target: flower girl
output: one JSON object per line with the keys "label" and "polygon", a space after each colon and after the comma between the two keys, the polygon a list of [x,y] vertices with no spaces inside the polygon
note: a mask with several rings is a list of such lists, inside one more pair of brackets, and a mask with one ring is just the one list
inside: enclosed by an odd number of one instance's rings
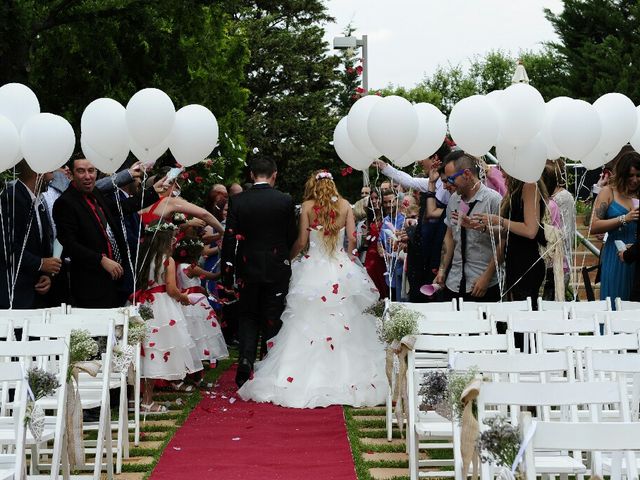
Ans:
{"label": "flower girl", "polygon": [[180,291],[176,285],[176,272],[175,263],[172,257],[172,248],[176,226],[161,220],[145,227],[142,247],[139,257],[141,261],[140,273],[137,281],[135,297],[136,303],[148,304],[153,312],[153,318],[148,321],[149,335],[143,346],[142,371],[141,376],[144,380],[143,400],[141,405],[144,412],[161,412],[166,410],[163,406],[155,405],[152,401],[153,389],[155,380],[160,379],[180,382],[176,385],[179,389],[186,375],[201,370],[202,365],[194,343],[189,332],[180,304],[189,305],[188,295]]}
{"label": "flower girl", "polygon": [[190,301],[189,305],[182,305],[182,310],[201,358],[213,362],[219,359],[228,358],[228,350],[222,333],[220,324],[213,309],[209,304],[205,289],[201,285],[201,277],[212,274],[207,272],[197,265],[205,243],[196,237],[186,236],[178,242],[174,251],[174,258],[177,264],[177,285],[181,292],[188,295]]}

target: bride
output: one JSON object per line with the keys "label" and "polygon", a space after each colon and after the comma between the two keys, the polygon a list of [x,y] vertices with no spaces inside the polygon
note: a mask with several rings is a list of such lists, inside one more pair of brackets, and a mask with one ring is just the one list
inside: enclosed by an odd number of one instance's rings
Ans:
{"label": "bride", "polygon": [[[256,364],[254,376],[237,391],[242,399],[260,402],[270,402],[287,407],[304,408],[324,407],[335,404],[358,406],[374,406],[384,402],[388,387],[384,369],[384,350],[376,337],[374,317],[361,313],[378,299],[378,292],[364,269],[354,262],[355,226],[351,205],[340,196],[330,172],[320,171],[311,175],[305,186],[305,200],[301,208],[298,238],[291,251],[291,259],[295,258],[308,246],[308,251],[292,264],[292,276],[280,332],[267,343],[268,353],[264,359]],[[345,234],[348,240],[348,254],[344,250]]]}

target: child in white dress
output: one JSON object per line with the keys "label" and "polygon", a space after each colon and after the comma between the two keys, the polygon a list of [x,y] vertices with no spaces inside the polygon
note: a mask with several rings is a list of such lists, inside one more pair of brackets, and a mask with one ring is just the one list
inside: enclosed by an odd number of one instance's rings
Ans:
{"label": "child in white dress", "polygon": [[182,293],[188,295],[190,301],[190,305],[182,305],[182,309],[198,351],[202,360],[209,360],[213,364],[217,359],[228,358],[228,350],[222,333],[220,324],[214,311],[209,304],[205,290],[201,285],[201,276],[208,274],[196,263],[201,255],[204,245],[197,237],[186,236],[178,242],[174,251],[174,259],[178,265],[176,274],[178,287]]}
{"label": "child in white dress", "polygon": [[180,382],[188,374],[202,370],[202,364],[189,331],[180,304],[189,304],[188,295],[180,291],[176,285],[176,275],[175,262],[171,256],[174,237],[176,228],[173,224],[160,221],[146,227],[139,257],[142,263],[135,296],[136,303],[150,305],[154,317],[147,321],[149,334],[143,345],[143,352],[141,376],[144,380],[142,407],[144,412],[160,412],[165,410],[163,406],[155,405],[152,401],[154,383],[156,379]]}

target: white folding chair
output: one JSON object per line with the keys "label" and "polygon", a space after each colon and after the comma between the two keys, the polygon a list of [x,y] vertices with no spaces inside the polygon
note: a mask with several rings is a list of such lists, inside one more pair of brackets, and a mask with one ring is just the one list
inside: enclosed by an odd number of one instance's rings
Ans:
{"label": "white folding chair", "polygon": [[398,305],[417,312],[423,314],[427,314],[435,312],[453,312],[457,310],[456,307],[455,300],[448,302],[435,302],[423,303],[401,302],[391,302],[392,305]]}
{"label": "white folding chair", "polygon": [[[554,311],[509,312],[507,316],[507,329],[513,332],[523,334],[524,342],[524,349],[525,353],[536,351],[535,333],[539,331],[550,331],[556,333],[566,333],[567,328],[572,329],[576,328],[578,324],[567,324],[568,320],[568,310],[557,310]],[[589,331],[594,330],[592,326]]]}
{"label": "white folding chair", "polygon": [[420,402],[419,392],[424,374],[438,367],[434,365],[432,359],[420,359],[420,355],[424,353],[442,352],[445,357],[453,352],[506,352],[513,348],[513,343],[508,335],[478,335],[470,336],[454,335],[450,336],[436,335],[417,335],[414,350],[409,352],[408,360],[407,381],[408,402],[406,435],[411,479],[430,477],[450,477],[455,475],[455,471],[440,470],[427,472],[418,470],[422,467],[449,467],[454,466],[454,459],[437,459],[419,460],[419,450],[424,448],[435,449],[451,449],[456,441],[452,422],[433,412],[421,412],[418,407]]}
{"label": "white folding chair", "polygon": [[[483,423],[486,417],[494,413],[486,407],[506,405],[518,407],[533,406],[547,407],[556,406],[567,406],[576,407],[583,404],[590,404],[591,421],[598,422],[598,409],[593,407],[597,405],[614,404],[620,405],[623,421],[629,421],[629,414],[624,387],[621,382],[577,382],[573,383],[483,383],[477,398],[478,421],[481,431],[487,430],[488,426]],[[544,474],[579,475],[588,473],[587,467],[583,464],[580,454],[580,445],[576,444],[556,449],[549,446],[548,450],[554,451],[555,455],[546,455],[539,457],[535,469]],[[486,480],[493,478],[489,464],[483,463],[481,467],[481,479]],[[594,454],[595,471],[600,471],[601,455]],[[558,455],[558,450],[568,450],[574,451],[574,456]],[[571,422],[578,422],[576,408],[571,408]]]}
{"label": "white folding chair", "polygon": [[[51,364],[50,372],[56,374],[60,385],[53,398],[54,408],[45,409],[45,413],[51,410],[54,414],[45,416],[45,425],[40,441],[36,441],[30,431],[26,432],[25,446],[31,449],[31,475],[39,474],[41,468],[50,468],[50,475],[44,478],[58,479],[61,466],[64,479],[69,478],[69,466],[67,460],[65,434],[66,376],[69,363],[69,336],[60,339],[41,341],[3,342],[0,351],[0,357],[10,358],[15,357],[28,368],[35,363],[31,360],[35,358],[37,363],[44,359],[55,358],[56,362]],[[3,420],[0,424],[0,445],[7,446],[12,446],[17,443],[15,426],[10,422],[6,424]],[[53,445],[49,461],[46,465],[39,462],[38,446],[46,446],[51,441]],[[24,388],[16,389],[16,395],[10,408],[14,408],[26,400]],[[38,401],[41,405],[45,399]],[[1,365],[8,365],[5,361]]]}
{"label": "white folding chair", "polygon": [[25,418],[27,403],[27,383],[25,379],[26,368],[22,362],[4,362],[0,364],[0,382],[4,384],[11,384],[17,387],[16,392],[17,401],[13,403],[12,413],[10,417],[4,413],[0,415],[1,428],[13,429],[15,432],[15,442],[12,453],[0,454],[0,480],[21,480],[25,478],[26,470],[26,456],[25,452],[26,434]]}
{"label": "white folding chair", "polygon": [[0,310],[0,318],[6,319],[11,318],[14,324],[14,328],[22,328],[24,321],[28,320],[32,323],[40,321],[43,322],[47,313],[51,312],[56,313],[66,313],[66,305],[62,304],[61,306],[48,308],[36,309],[14,309]]}
{"label": "white folding chair", "polygon": [[[536,451],[553,450],[574,450],[594,452],[594,459],[601,451],[610,451],[620,453],[626,452],[626,465],[631,465],[631,471],[627,473],[626,478],[637,480],[638,476],[634,451],[640,450],[640,423],[627,421],[610,423],[592,422],[564,422],[532,421],[530,412],[523,412],[521,417],[522,431],[522,440],[526,439],[530,431],[532,435],[526,446],[524,457],[524,463],[525,479],[530,480],[536,480],[539,472],[536,463]],[[597,462],[593,462],[592,469],[592,475],[599,475],[603,478],[603,472]],[[622,468],[618,467],[615,472],[611,472],[611,480],[622,480]]]}
{"label": "white folding chair", "polygon": [[[463,312],[452,311],[448,312],[431,312],[418,320],[418,334],[445,335],[454,335],[487,334],[492,333],[492,325],[490,321],[481,319],[480,313],[471,311]],[[390,389],[386,401],[386,421],[387,437],[388,441],[392,441],[393,425],[397,422],[393,415],[392,400],[393,389]],[[433,366],[446,366],[446,354],[442,353],[420,352],[418,355],[423,362],[430,358]]]}
{"label": "white folding chair", "polygon": [[633,311],[617,311],[613,312],[607,312],[605,316],[605,334],[630,333],[635,333],[640,331],[640,311],[637,312]]}
{"label": "white folding chair", "polygon": [[463,311],[479,309],[488,315],[492,313],[497,315],[502,312],[525,311],[531,311],[532,307],[531,298],[529,297],[525,300],[515,301],[493,302],[478,302],[464,301],[461,297],[458,299],[459,305],[459,310]]}
{"label": "white folding chair", "polygon": [[[78,379],[78,392],[82,409],[100,408],[100,415],[97,425],[83,424],[84,430],[98,429],[98,435],[95,444],[95,461],[93,465],[86,462],[77,468],[87,470],[93,470],[95,478],[99,478],[103,467],[106,471],[107,478],[111,479],[113,475],[113,446],[110,401],[110,388],[112,384],[112,371],[113,349],[115,341],[115,321],[111,319],[105,323],[104,319],[84,317],[75,319],[70,315],[56,316],[56,323],[48,323],[31,325],[30,323],[25,324],[24,331],[23,343],[29,343],[28,338],[34,338],[44,339],[68,337],[72,330],[78,329],[87,330],[92,337],[106,337],[106,352],[102,355],[100,371],[101,375],[97,382],[88,374],[80,373]],[[55,409],[56,405],[53,399],[46,398],[40,401],[43,409]],[[51,368],[48,363],[40,364],[46,369]],[[87,449],[85,453],[93,453],[93,449]],[[118,428],[118,435],[127,434],[122,432]],[[102,462],[103,455],[106,455],[105,463]],[[93,442],[86,442],[91,447]]]}
{"label": "white folding chair", "polygon": [[[127,371],[122,372],[112,372],[109,383],[111,389],[120,388],[118,415],[118,421],[111,426],[117,428],[116,445],[116,473],[121,473],[123,458],[129,458],[129,441],[128,430],[134,427],[139,439],[139,405],[140,385],[139,380],[134,387],[134,421],[130,424],[128,418]],[[120,339],[114,338],[114,345],[125,346],[128,340],[128,325],[130,308],[95,309],[73,308],[69,306],[67,315],[50,314],[46,322],[56,325],[60,325],[66,328],[79,328],[87,322],[100,322],[107,323],[112,319],[116,330],[121,330]],[[101,384],[102,372],[95,378],[84,375],[85,386],[89,382],[97,385]],[[132,369],[137,361],[139,364],[139,358],[133,358]],[[136,369],[136,376],[140,375],[140,370]],[[138,345],[136,349],[139,355],[140,350]],[[138,413],[137,420],[135,414],[136,408]],[[134,433],[134,443],[136,437]]]}

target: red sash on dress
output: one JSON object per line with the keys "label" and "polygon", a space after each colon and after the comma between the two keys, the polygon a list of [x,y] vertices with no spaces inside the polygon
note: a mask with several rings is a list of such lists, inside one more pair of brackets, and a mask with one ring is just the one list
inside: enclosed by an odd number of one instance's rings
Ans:
{"label": "red sash on dress", "polygon": [[129,298],[129,300],[136,304],[144,303],[148,301],[153,302],[155,293],[167,293],[166,285],[160,285],[144,290],[138,290],[132,294]]}

